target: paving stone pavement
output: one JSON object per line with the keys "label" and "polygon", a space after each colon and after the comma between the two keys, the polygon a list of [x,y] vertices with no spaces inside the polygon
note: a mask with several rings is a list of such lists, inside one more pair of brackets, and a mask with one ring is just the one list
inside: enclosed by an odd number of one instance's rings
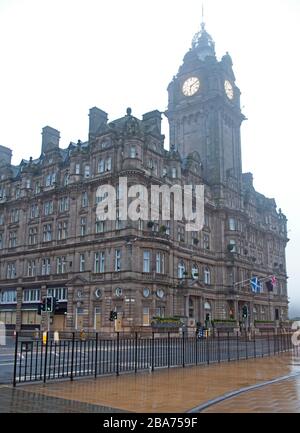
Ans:
{"label": "paving stone pavement", "polygon": [[21,388],[15,388],[7,386],[0,386],[0,413],[110,413],[114,413],[123,412],[123,411],[108,407],[100,406],[78,401],[69,400],[62,398],[52,397],[38,393],[28,391]]}
{"label": "paving stone pavement", "polygon": [[[279,405],[286,409],[289,401],[293,401],[290,411],[299,411],[299,405],[300,358],[289,351],[275,356],[203,366],[164,369],[134,374],[124,374],[117,377],[113,376],[79,379],[72,381],[58,381],[54,382],[19,385],[15,389],[7,387],[0,387],[0,411],[5,412],[99,412],[106,413],[113,412],[160,413],[180,413],[196,411],[198,407],[212,400],[247,387],[263,383],[267,381],[298,374],[299,376],[274,385],[269,385],[273,389],[280,389],[274,397],[274,407],[261,405],[268,400],[262,392],[267,392],[268,385],[254,391],[250,391],[201,411],[219,411],[234,412],[237,407],[244,412],[258,411],[263,407],[272,412]],[[284,398],[279,400],[281,385],[285,391]],[[235,406],[234,401],[238,398],[242,398],[240,406]],[[233,403],[225,409],[220,406],[228,404]],[[292,383],[296,383],[297,387],[289,388]],[[261,399],[256,405],[256,395]],[[251,392],[257,393],[251,400]]]}
{"label": "paving stone pavement", "polygon": [[208,408],[201,411],[204,413],[256,413],[300,413],[300,377],[296,377],[278,383],[265,386],[254,391],[248,391],[238,396],[227,399]]}

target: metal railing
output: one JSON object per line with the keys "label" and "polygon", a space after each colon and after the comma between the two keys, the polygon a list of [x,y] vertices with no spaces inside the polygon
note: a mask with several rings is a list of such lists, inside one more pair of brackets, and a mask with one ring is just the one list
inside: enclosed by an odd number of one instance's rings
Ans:
{"label": "metal railing", "polygon": [[270,356],[293,349],[290,332],[275,333],[275,331],[269,331],[258,336],[253,333],[245,333],[219,332],[212,336],[201,337],[177,336],[169,332],[162,334],[153,333],[144,337],[136,333],[127,337],[117,332],[115,337],[104,338],[97,333],[81,338],[76,333],[69,333],[66,338],[55,341],[50,333],[44,336],[44,341],[39,339],[29,339],[16,333],[15,340],[15,347],[13,385],[20,383],[35,381],[41,381],[46,382],[50,380],[69,379],[86,376],[97,376],[130,372],[136,372],[147,369],[153,371],[158,368],[164,368],[225,362],[237,360]]}

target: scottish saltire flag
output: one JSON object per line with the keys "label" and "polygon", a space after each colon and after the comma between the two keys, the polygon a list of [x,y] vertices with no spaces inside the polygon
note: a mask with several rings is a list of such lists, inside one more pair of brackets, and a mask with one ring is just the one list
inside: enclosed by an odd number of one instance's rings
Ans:
{"label": "scottish saltire flag", "polygon": [[251,288],[254,293],[260,293],[261,291],[261,283],[258,278],[259,277],[252,277],[250,281],[251,281]]}

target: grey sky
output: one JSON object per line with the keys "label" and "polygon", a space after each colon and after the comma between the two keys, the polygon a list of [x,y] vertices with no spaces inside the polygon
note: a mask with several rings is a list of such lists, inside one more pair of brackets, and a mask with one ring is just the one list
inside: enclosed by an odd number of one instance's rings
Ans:
{"label": "grey sky", "polygon": [[[127,106],[132,107],[134,115],[139,116],[155,108],[164,111],[167,105],[167,86],[178,69],[195,33],[199,29],[201,17],[201,0],[190,0],[0,0],[0,144],[13,148],[13,163],[18,164],[22,158],[37,157],[40,153],[41,138],[40,134],[42,126],[49,125],[61,131],[61,146],[66,147],[71,140],[86,140],[88,129],[88,110],[95,105],[107,112],[110,120],[124,115]],[[248,119],[242,127],[243,171],[253,171],[256,190],[270,197],[275,197],[278,205],[287,216],[290,240],[287,250],[291,315],[300,315],[300,294],[298,287],[300,268],[298,261],[300,234],[300,211],[297,175],[299,171],[299,112],[300,88],[299,83],[300,71],[298,42],[300,38],[300,0],[205,0],[205,18],[207,30],[214,37],[218,58],[228,51],[232,56],[237,83],[242,92],[243,111]]]}

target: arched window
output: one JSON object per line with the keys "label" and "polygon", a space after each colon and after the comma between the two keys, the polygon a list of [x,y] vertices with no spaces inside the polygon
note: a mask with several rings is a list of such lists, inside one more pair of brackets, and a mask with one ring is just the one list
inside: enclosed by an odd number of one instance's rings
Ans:
{"label": "arched window", "polygon": [[198,266],[195,264],[193,264],[192,271],[192,278],[194,279],[198,279],[199,275],[199,273]]}
{"label": "arched window", "polygon": [[178,278],[184,278],[185,270],[185,265],[183,261],[179,261],[178,266]]}
{"label": "arched window", "polygon": [[207,284],[211,284],[211,276],[210,269],[207,267],[205,267],[204,272],[204,283]]}

